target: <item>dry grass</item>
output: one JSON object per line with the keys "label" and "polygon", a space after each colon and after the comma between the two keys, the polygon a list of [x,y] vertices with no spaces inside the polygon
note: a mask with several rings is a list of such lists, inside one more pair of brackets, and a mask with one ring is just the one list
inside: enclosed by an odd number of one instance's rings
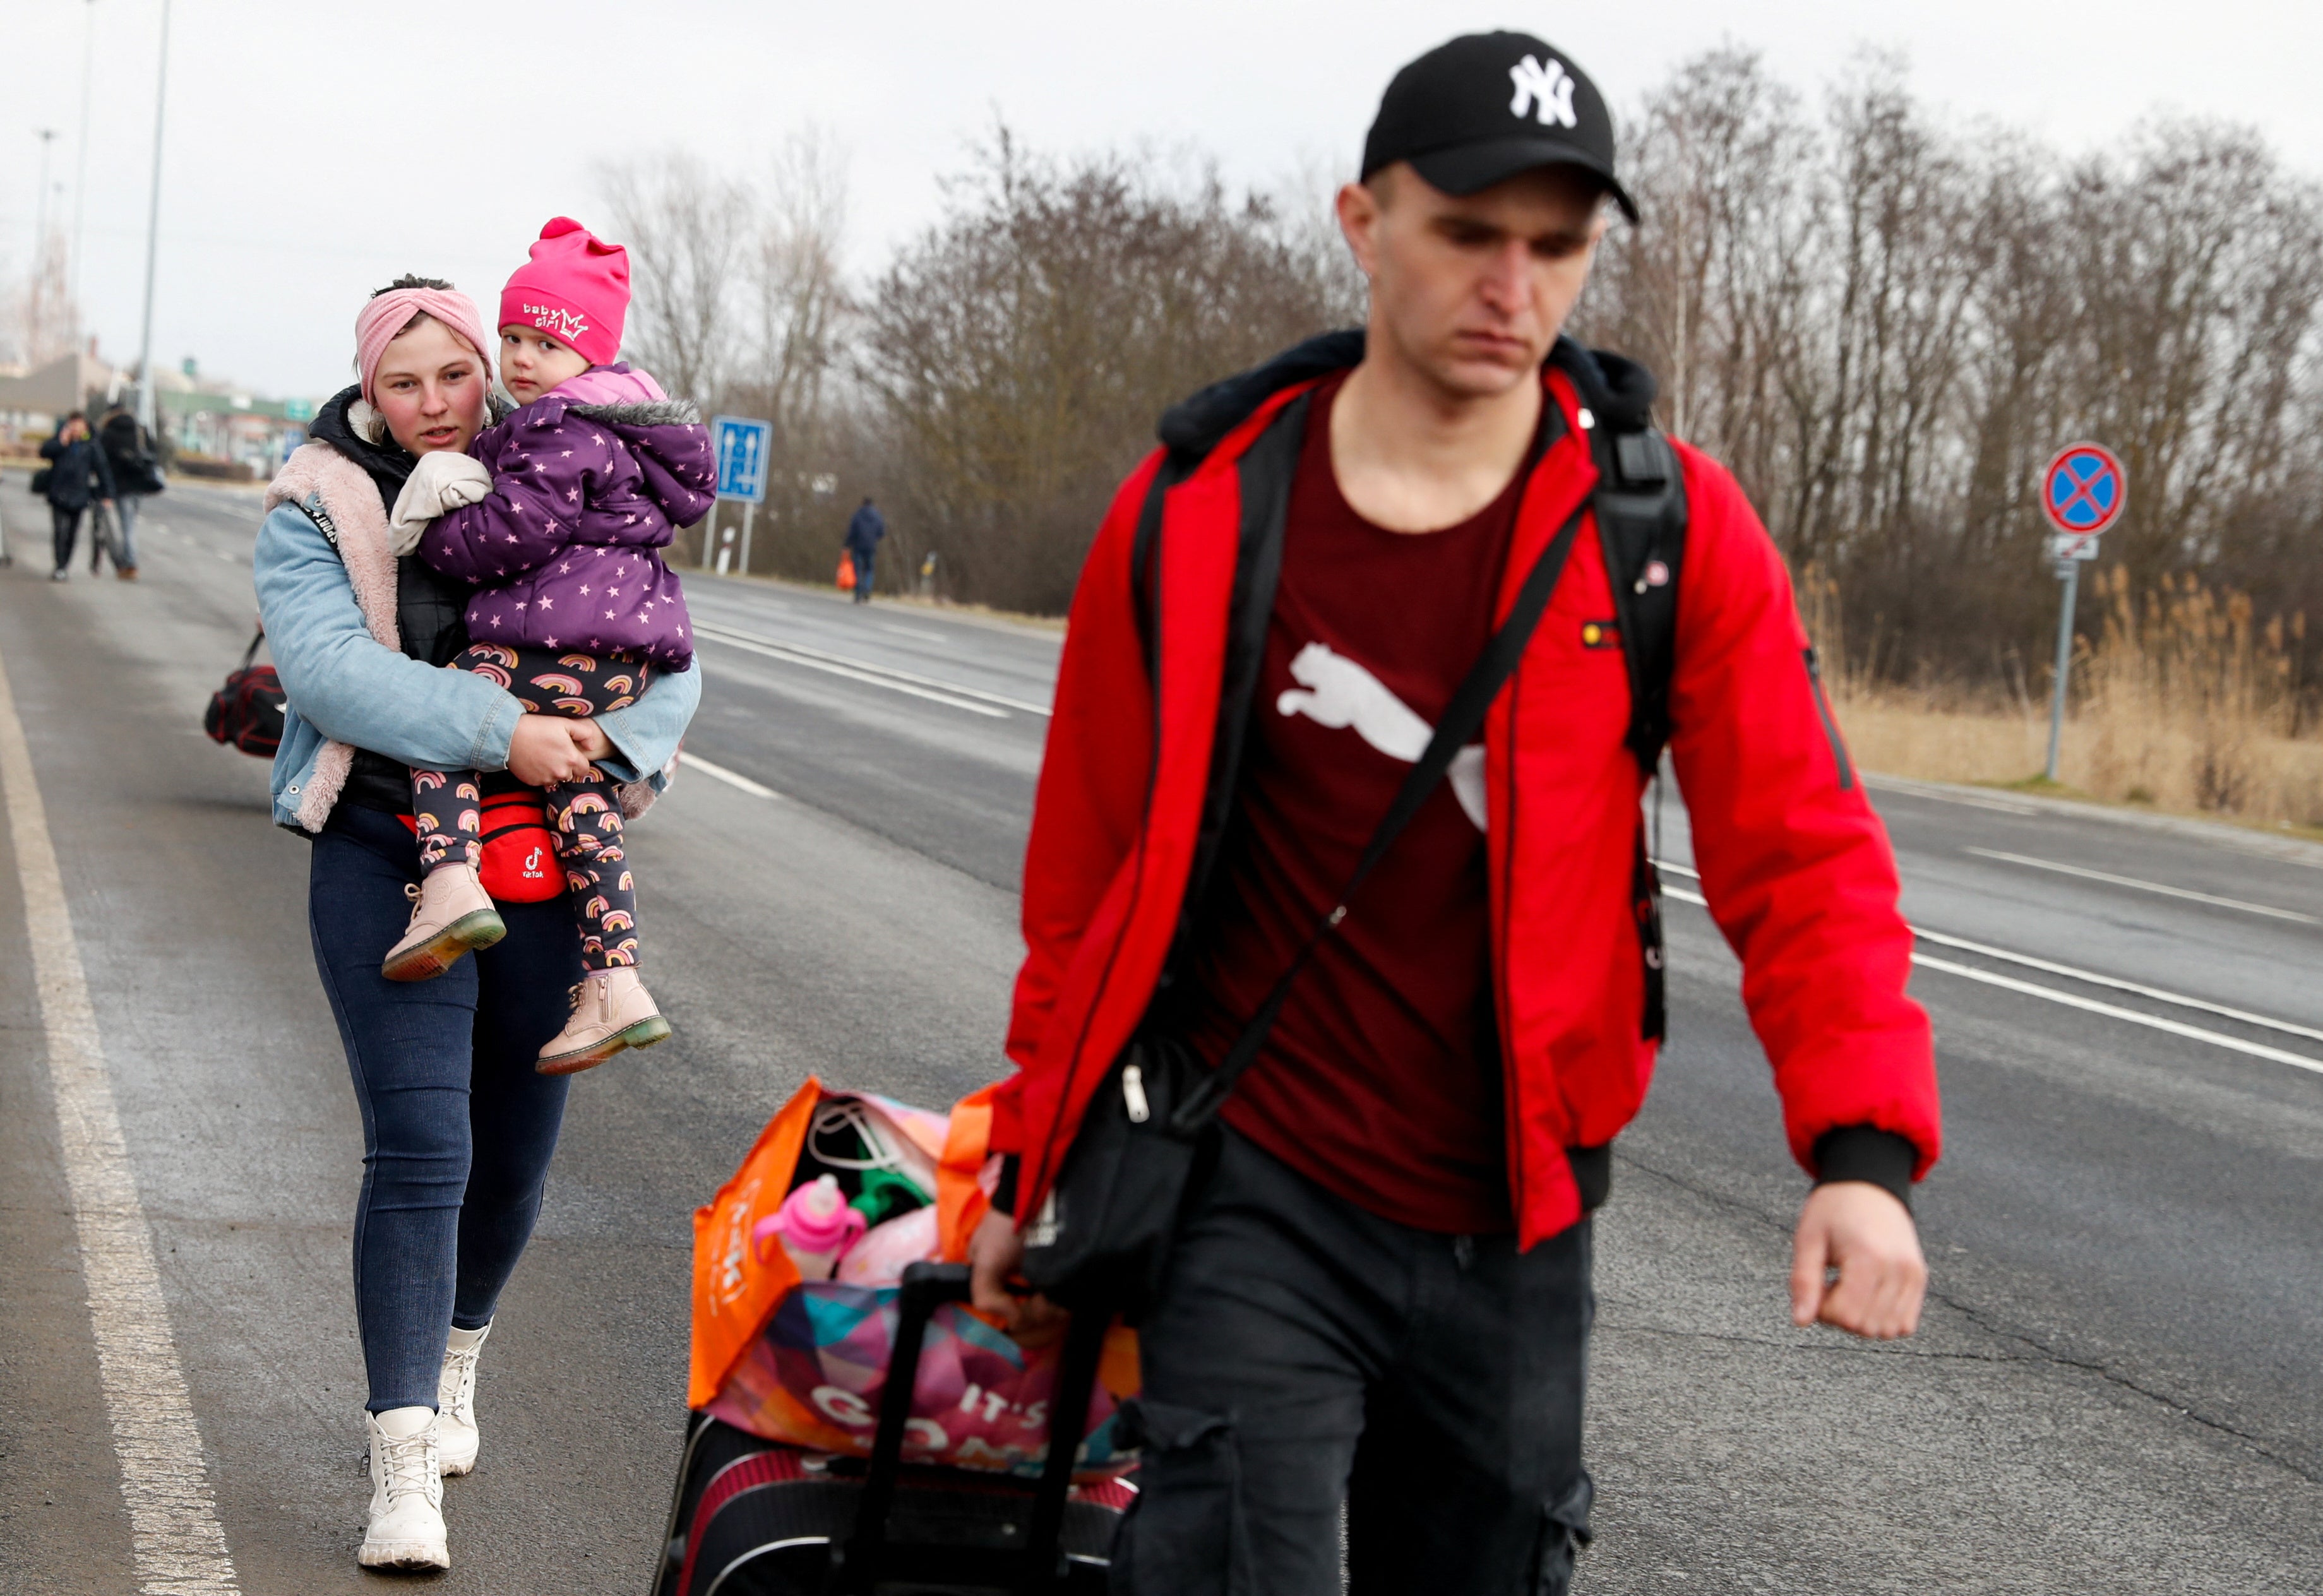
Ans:
{"label": "dry grass", "polygon": [[[2135,596],[2118,569],[2085,597],[2059,775],[2064,785],[2101,800],[2270,825],[2323,827],[2323,740],[2301,709],[2306,689],[2293,668],[2304,618],[2256,626],[2247,599],[2182,578]],[[1834,705],[1858,762],[1870,771],[1934,780],[2013,784],[2038,777],[2045,764],[2048,718],[2045,683],[2031,698],[1873,683],[1850,669],[1828,672]],[[1812,630],[1835,642],[1837,608],[1829,586],[1812,578],[1800,584]],[[1833,659],[1844,651],[1825,642]]]}

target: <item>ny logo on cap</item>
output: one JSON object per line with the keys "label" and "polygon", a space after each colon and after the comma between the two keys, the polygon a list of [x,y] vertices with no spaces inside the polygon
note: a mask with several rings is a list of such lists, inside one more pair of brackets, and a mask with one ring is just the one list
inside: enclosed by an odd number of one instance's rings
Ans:
{"label": "ny logo on cap", "polygon": [[1575,82],[1556,58],[1550,57],[1545,67],[1529,53],[1520,62],[1508,69],[1516,90],[1510,107],[1511,115],[1521,117],[1533,109],[1539,125],[1547,126],[1557,122],[1568,129],[1578,125],[1573,102]]}

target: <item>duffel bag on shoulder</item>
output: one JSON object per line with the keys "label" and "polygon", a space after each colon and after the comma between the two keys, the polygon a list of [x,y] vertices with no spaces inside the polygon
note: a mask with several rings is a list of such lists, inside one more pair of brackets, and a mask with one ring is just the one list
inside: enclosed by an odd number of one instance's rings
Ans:
{"label": "duffel bag on shoulder", "polygon": [[272,758],[279,748],[284,729],[286,696],[274,666],[252,663],[263,638],[262,629],[252,640],[240,666],[229,674],[221,688],[212,695],[204,717],[204,729],[212,739],[257,757]]}

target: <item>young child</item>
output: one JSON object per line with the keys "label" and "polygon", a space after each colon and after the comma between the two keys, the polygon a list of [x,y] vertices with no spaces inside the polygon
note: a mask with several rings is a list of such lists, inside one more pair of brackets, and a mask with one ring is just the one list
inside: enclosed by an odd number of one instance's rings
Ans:
{"label": "young child", "polygon": [[[472,646],[452,663],[505,686],[528,712],[592,717],[634,702],[654,671],[684,671],[693,665],[690,621],[679,583],[656,552],[714,504],[715,470],[708,436],[692,403],[670,400],[648,375],[614,362],[629,293],[626,252],[564,217],[550,221],[504,290],[500,312],[501,381],[520,408],[476,437],[472,458],[449,452],[423,455],[393,514],[399,546],[417,522],[433,517],[416,546],[429,566],[477,586],[465,615]],[[546,806],[578,923],[584,971],[566,1028],[542,1049],[537,1069],[551,1075],[577,1071],[670,1034],[637,971],[639,949],[634,876],[622,848],[622,811],[615,783],[594,765],[586,779],[545,788]],[[410,928],[382,963],[387,979],[424,981],[506,931],[479,879],[482,788],[476,772],[414,770],[411,787],[423,876]]]}

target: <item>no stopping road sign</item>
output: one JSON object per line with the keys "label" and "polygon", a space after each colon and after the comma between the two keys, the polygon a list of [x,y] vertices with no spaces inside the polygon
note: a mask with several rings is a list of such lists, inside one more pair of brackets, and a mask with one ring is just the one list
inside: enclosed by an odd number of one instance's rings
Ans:
{"label": "no stopping road sign", "polygon": [[2068,445],[2052,459],[2043,477],[2042,509],[2059,532],[2079,539],[2095,538],[2117,520],[2126,504],[2126,473],[2116,456],[2100,445],[2085,442]]}

